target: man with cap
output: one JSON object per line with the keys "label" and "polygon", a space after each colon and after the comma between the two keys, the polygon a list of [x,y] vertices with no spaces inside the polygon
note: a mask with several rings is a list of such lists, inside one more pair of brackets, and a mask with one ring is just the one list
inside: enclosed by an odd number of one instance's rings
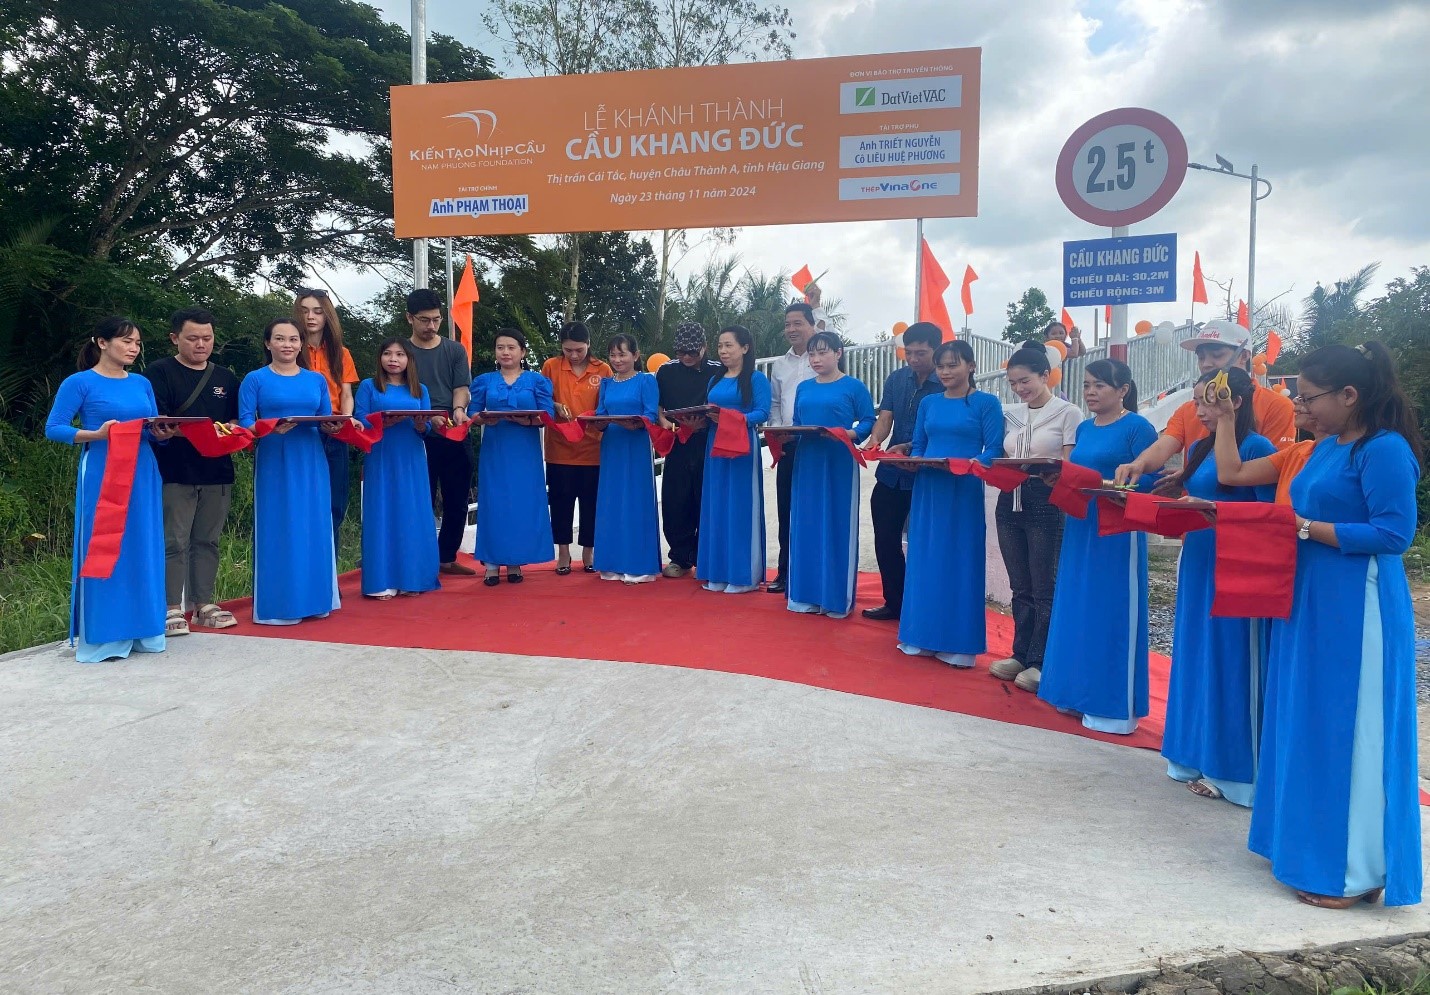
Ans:
{"label": "man with cap", "polygon": [[[669,546],[669,561],[662,572],[668,578],[680,578],[692,569],[697,559],[698,535],[708,424],[702,421],[701,427],[684,442],[677,440],[663,464],[661,494],[664,534]],[[677,327],[674,344],[676,357],[661,366],[655,371],[659,393],[660,424],[671,429],[678,427],[666,417],[666,411],[705,405],[711,383],[724,374],[724,366],[706,358],[707,341],[704,327],[698,322],[684,322]]]}
{"label": "man with cap", "polygon": [[[1196,402],[1190,399],[1176,410],[1156,442],[1130,463],[1120,466],[1116,473],[1117,483],[1135,483],[1142,475],[1159,469],[1178,452],[1185,454],[1198,441],[1209,434],[1196,415]],[[1250,332],[1232,321],[1214,319],[1203,324],[1197,334],[1181,342],[1181,346],[1196,353],[1200,375],[1239,365],[1250,374]],[[1294,406],[1289,398],[1257,384],[1253,376],[1253,408],[1258,433],[1266,437],[1279,451],[1294,444],[1296,435]]]}

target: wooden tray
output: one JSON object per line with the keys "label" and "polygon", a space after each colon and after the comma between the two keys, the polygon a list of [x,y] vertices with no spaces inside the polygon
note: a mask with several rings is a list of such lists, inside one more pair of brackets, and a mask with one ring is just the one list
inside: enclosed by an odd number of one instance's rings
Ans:
{"label": "wooden tray", "polygon": [[667,418],[674,418],[678,419],[702,417],[714,411],[718,410],[718,406],[710,404],[703,404],[690,407],[666,410],[664,413]]}
{"label": "wooden tray", "polygon": [[338,414],[331,415],[295,416],[281,416],[276,419],[281,424],[319,424],[335,422],[341,422],[350,420],[350,416]]}
{"label": "wooden tray", "polygon": [[450,419],[451,415],[449,411],[439,410],[422,410],[403,409],[399,410],[386,410],[381,412],[384,421],[408,418],[414,419],[419,418],[426,418],[445,417]]}
{"label": "wooden tray", "polygon": [[1061,469],[1063,461],[1061,458],[1038,457],[1025,457],[1021,458],[1005,457],[992,459],[992,466],[1011,467],[1032,473],[1044,471]]}
{"label": "wooden tray", "polygon": [[546,413],[540,410],[521,409],[517,410],[484,411],[478,412],[472,416],[472,420],[487,420],[523,418],[540,418]]}
{"label": "wooden tray", "polygon": [[940,469],[946,471],[950,469],[946,458],[915,457],[907,456],[891,456],[874,461],[875,465],[890,465],[901,469],[916,470],[923,468]]}
{"label": "wooden tray", "polygon": [[213,420],[202,416],[161,416],[145,418],[143,423],[147,426],[162,425],[160,426],[205,423]]}
{"label": "wooden tray", "polygon": [[787,435],[792,436],[829,434],[828,428],[821,426],[778,426],[760,429],[764,435]]}
{"label": "wooden tray", "polygon": [[642,416],[636,415],[578,415],[577,421],[595,426],[601,426],[615,424],[639,423],[643,426]]}
{"label": "wooden tray", "polygon": [[[1215,502],[1192,498],[1180,498],[1169,501],[1162,501],[1157,503],[1207,512],[1215,514],[1216,508]],[[1118,488],[1098,487],[1100,488],[1081,488],[1082,493],[1096,497],[1103,496],[1115,499],[1119,498],[1124,499],[1129,495],[1138,491]]]}

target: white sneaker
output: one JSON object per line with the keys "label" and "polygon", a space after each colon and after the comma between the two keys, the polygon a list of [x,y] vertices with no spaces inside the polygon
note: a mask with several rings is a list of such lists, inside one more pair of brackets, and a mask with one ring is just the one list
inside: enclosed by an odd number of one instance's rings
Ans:
{"label": "white sneaker", "polygon": [[1011,657],[993,662],[989,668],[989,673],[996,678],[1007,681],[1014,681],[1026,668],[1016,659]]}

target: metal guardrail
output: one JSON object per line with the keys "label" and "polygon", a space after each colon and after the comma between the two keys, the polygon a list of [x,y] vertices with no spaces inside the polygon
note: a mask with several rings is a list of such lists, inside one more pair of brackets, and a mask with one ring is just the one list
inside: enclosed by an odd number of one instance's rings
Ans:
{"label": "metal guardrail", "polygon": [[[869,389],[876,407],[880,402],[884,385],[888,376],[902,365],[892,341],[848,346],[844,352],[846,372],[862,381]],[[968,339],[974,348],[976,367],[981,370],[995,370],[997,376],[1002,376],[1000,365],[1009,358],[1016,349],[1015,344],[972,334]],[[767,357],[756,360],[756,368],[768,376],[776,357]]]}
{"label": "metal guardrail", "polygon": [[[1190,385],[1198,376],[1195,353],[1180,347],[1180,343],[1195,333],[1195,326],[1187,324],[1177,328],[1167,344],[1160,343],[1153,335],[1135,337],[1128,342],[1128,363],[1139,392],[1140,407],[1150,406],[1166,393]],[[1081,392],[1082,377],[1088,364],[1108,357],[1108,346],[1101,345],[1087,351],[1084,355],[1064,362],[1061,390],[1086,413]],[[975,383],[978,388],[996,394],[1004,403],[1011,403],[1014,399],[1008,387],[1004,370],[996,369],[976,376]]]}

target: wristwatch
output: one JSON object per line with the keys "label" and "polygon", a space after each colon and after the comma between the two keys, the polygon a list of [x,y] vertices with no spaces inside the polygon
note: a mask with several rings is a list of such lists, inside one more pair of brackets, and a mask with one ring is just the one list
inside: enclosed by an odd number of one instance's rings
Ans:
{"label": "wristwatch", "polygon": [[1297,535],[1298,539],[1303,540],[1310,540],[1310,528],[1312,524],[1311,520],[1307,519],[1303,519],[1299,524]]}

